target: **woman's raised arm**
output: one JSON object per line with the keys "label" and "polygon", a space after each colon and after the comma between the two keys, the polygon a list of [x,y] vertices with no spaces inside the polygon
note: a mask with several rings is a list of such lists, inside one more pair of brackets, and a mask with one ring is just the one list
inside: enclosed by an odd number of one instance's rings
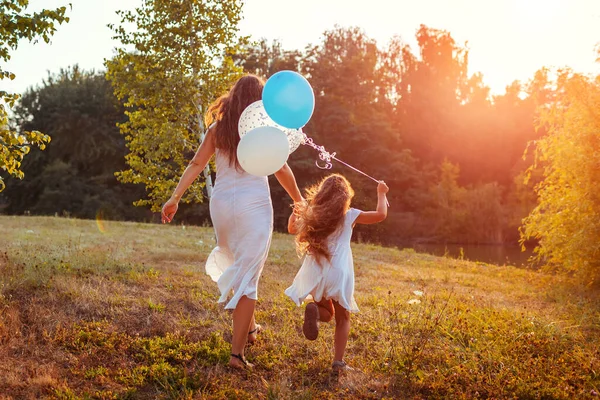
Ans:
{"label": "woman's raised arm", "polygon": [[297,185],[294,174],[288,164],[286,163],[280,170],[275,173],[275,176],[278,181],[295,203],[303,200],[301,193]]}

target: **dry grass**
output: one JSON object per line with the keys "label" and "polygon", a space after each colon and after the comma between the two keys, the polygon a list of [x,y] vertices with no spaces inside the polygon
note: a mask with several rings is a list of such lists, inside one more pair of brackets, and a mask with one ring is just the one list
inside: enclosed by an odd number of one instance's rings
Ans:
{"label": "dry grass", "polygon": [[353,398],[595,398],[600,391],[600,356],[596,347],[600,336],[600,312],[597,294],[563,277],[509,267],[499,267],[368,245],[354,245],[357,299],[361,312],[353,318],[346,360],[358,370],[338,379],[330,374],[333,326],[325,325],[317,342],[305,342],[300,331],[302,312],[282,294],[300,266],[290,236],[276,233],[260,287],[257,318],[266,328],[258,343],[248,349],[248,358],[257,365],[252,373],[232,373],[226,366],[229,357],[230,315],[217,305],[217,287],[203,272],[204,261],[214,244],[212,229],[104,221],[103,233],[94,221],[41,217],[0,217],[0,398],[105,398],[268,398],[272,399]]}

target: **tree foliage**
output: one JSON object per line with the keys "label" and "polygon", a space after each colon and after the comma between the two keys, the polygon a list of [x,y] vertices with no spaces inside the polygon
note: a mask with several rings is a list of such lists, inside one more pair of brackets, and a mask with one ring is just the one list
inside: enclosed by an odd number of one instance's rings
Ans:
{"label": "tree foliage", "polygon": [[[169,193],[197,146],[203,128],[201,118],[205,105],[227,88],[240,69],[267,77],[283,69],[299,71],[308,78],[316,94],[315,114],[303,131],[338,157],[391,185],[389,222],[356,229],[357,235],[363,239],[397,244],[418,242],[497,243],[517,240],[520,222],[534,206],[534,190],[520,179],[533,157],[521,158],[528,142],[544,135],[544,127],[536,131],[533,125],[536,104],[545,104],[555,96],[543,69],[528,83],[513,82],[502,95],[492,97],[479,74],[468,75],[468,53],[447,32],[422,26],[418,32],[418,48],[412,49],[398,38],[381,47],[360,29],[337,27],[324,33],[322,41],[301,51],[284,49],[278,42],[239,43],[234,34],[210,57],[189,51],[185,43],[201,42],[208,32],[195,32],[197,19],[207,10],[199,11],[193,20],[185,20],[195,2],[174,2],[147,2],[134,13],[122,14],[123,24],[145,27],[130,34],[123,27],[113,28],[123,44],[115,59],[107,61],[108,77],[126,109],[126,118],[104,117],[112,124],[119,122],[123,134],[120,151],[127,156],[128,169],[119,174],[120,181],[144,184],[150,197],[138,203],[156,207]],[[42,191],[74,191],[68,182],[83,173],[72,164],[79,156],[63,157],[58,150],[69,147],[83,155],[90,149],[77,143],[99,140],[97,136],[75,137],[52,152],[53,160],[35,172]],[[313,183],[331,171],[316,169],[317,152],[303,145],[289,159],[301,188]],[[355,207],[367,209],[375,206],[375,183],[334,161],[334,171],[346,174],[356,189]],[[271,179],[276,228],[284,229],[289,213],[289,201],[282,188]],[[187,204],[182,207],[179,218],[188,223],[202,223],[208,219],[208,205]],[[39,196],[33,186],[18,200],[11,201],[10,212],[20,212],[12,204],[33,204],[35,212],[53,212],[52,207],[42,208],[42,204],[64,205],[63,200],[24,203],[26,196]],[[202,182],[197,182],[186,200],[193,204],[202,201]],[[111,162],[103,174],[125,169],[125,165]],[[88,96],[91,100],[105,89],[99,83]],[[117,195],[126,205],[130,190]],[[72,210],[82,210],[79,203],[73,203]]]}
{"label": "tree foliage", "polygon": [[548,263],[582,275],[588,278],[597,279],[600,271],[600,92],[600,76],[596,80],[568,71],[562,71],[557,81],[557,87],[552,103],[540,108],[541,123],[548,128],[548,134],[535,143],[537,165],[543,167],[543,179],[536,187],[538,198],[538,204],[524,222],[521,240],[538,239],[540,244],[536,247],[537,256]]}
{"label": "tree foliage", "polygon": [[[0,59],[5,63],[10,60],[10,52],[16,50],[21,39],[25,39],[31,42],[43,39],[47,44],[56,30],[56,24],[61,24],[70,20],[65,15],[67,7],[61,7],[54,10],[43,10],[33,13],[26,13],[29,0],[0,0]],[[20,95],[0,90],[0,99],[5,104],[0,104],[0,170],[5,171],[8,175],[22,179],[24,175],[21,166],[24,157],[29,153],[31,146],[37,146],[43,150],[51,137],[36,130],[18,132],[10,128],[9,123],[7,107],[12,108]],[[0,66],[0,80],[7,79],[15,80],[15,74]],[[0,174],[0,192],[5,189],[5,182]]]}
{"label": "tree foliage", "polygon": [[[203,115],[210,102],[224,92],[242,70],[233,63],[232,55],[238,52],[238,46],[243,42],[237,35],[237,25],[240,19],[241,5],[238,0],[146,0],[134,11],[120,11],[121,25],[111,27],[122,46],[114,58],[106,62],[108,79],[112,82],[116,96],[125,103],[128,120],[118,125],[126,139],[129,152],[126,157],[129,169],[117,173],[119,181],[145,185],[148,198],[137,201],[135,205],[150,205],[155,212],[170,194],[176,183],[176,179],[186,167],[190,153],[196,150],[204,130]],[[202,202],[204,182],[197,180],[186,193],[183,202]],[[134,26],[132,31],[125,26]]]}
{"label": "tree foliage", "polygon": [[[303,53],[283,49],[276,41],[270,46],[265,40],[248,46],[237,62],[247,71],[268,77],[282,68],[301,71],[309,80],[315,92],[316,104],[314,115],[304,131],[318,143],[337,153],[338,157],[380,179],[384,179],[394,189],[390,194],[389,228],[378,225],[356,229],[364,239],[397,242],[405,240],[469,243],[497,243],[517,240],[520,221],[533,207],[531,199],[532,188],[513,181],[528,165],[521,157],[528,141],[537,138],[544,130],[536,132],[533,125],[536,101],[543,102],[547,83],[543,74],[527,84],[513,83],[503,95],[491,97],[481,74],[468,75],[468,51],[453,40],[448,32],[421,26],[417,34],[418,49],[414,51],[397,36],[386,46],[379,46],[360,29],[337,27],[324,33],[322,43],[307,47]],[[301,186],[312,183],[329,172],[315,168],[316,152],[303,146],[289,158]],[[348,175],[356,189],[355,207],[372,207],[374,183],[334,161],[334,170]],[[287,215],[287,206],[277,185],[272,185],[276,215]],[[275,223],[284,227],[284,216]]]}
{"label": "tree foliage", "polygon": [[125,167],[124,157],[126,153],[125,141],[115,124],[124,120],[123,109],[113,94],[110,84],[101,73],[87,72],[75,66],[50,75],[38,87],[28,89],[16,105],[14,115],[14,122],[21,132],[36,127],[48,133],[54,139],[45,151],[33,150],[22,165],[23,171],[31,178],[24,180],[8,179],[5,196],[8,201],[8,212],[20,214],[27,211],[42,214],[66,213],[76,217],[93,218],[100,212],[105,218],[120,219],[133,219],[142,217],[143,213],[131,207],[131,203],[142,193],[131,185],[122,185],[116,179],[113,173]]}
{"label": "tree foliage", "polygon": [[257,42],[248,43],[243,46],[240,53],[233,55],[234,62],[246,72],[267,78],[279,71],[286,70],[298,71],[301,59],[303,55],[299,50],[285,50],[279,41],[275,39],[271,44],[264,38]]}

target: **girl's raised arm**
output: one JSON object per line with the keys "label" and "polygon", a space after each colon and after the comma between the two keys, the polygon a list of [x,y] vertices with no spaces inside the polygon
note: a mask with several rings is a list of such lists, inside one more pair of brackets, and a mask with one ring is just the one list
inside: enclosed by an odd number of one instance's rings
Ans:
{"label": "girl's raised arm", "polygon": [[386,219],[387,215],[387,208],[386,194],[389,190],[388,186],[386,185],[384,181],[380,181],[377,188],[378,202],[376,211],[362,212],[360,213],[355,222],[361,224],[372,224],[380,222]]}

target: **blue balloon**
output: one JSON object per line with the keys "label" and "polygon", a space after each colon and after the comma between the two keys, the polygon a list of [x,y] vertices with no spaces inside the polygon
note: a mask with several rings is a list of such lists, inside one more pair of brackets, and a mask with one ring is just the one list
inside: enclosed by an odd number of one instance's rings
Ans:
{"label": "blue balloon", "polygon": [[315,102],[314,93],[309,83],[303,76],[296,72],[292,71],[281,71],[269,77],[263,89],[262,98],[265,110],[271,119],[283,127],[294,129],[298,129],[307,124],[311,117],[314,110]]}

